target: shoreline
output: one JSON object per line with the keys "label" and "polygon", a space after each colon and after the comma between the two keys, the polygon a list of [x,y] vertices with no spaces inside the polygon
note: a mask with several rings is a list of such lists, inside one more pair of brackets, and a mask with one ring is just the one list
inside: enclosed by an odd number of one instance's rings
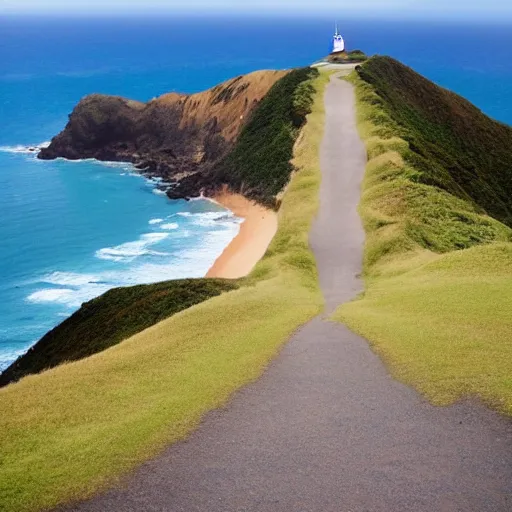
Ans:
{"label": "shoreline", "polygon": [[244,277],[249,274],[264,255],[277,230],[278,225],[277,218],[277,213],[258,204],[246,198],[240,194],[232,193],[225,190],[208,198],[206,198],[232,211],[236,216],[244,219],[240,226],[239,232],[235,237],[225,248],[205,275],[206,278],[223,278],[234,279]]}

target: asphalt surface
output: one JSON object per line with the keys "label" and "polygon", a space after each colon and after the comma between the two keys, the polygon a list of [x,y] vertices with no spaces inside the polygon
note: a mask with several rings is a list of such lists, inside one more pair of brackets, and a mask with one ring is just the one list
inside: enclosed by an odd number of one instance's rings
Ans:
{"label": "asphalt surface", "polygon": [[[296,333],[260,380],[237,393],[227,408],[209,413],[198,430],[187,441],[175,444],[158,458],[143,465],[122,486],[68,510],[103,512],[107,511],[214,512],[326,512],[461,511],[512,511],[512,423],[476,403],[466,402],[447,408],[435,408],[422,399],[415,391],[393,380],[365,341],[340,324],[327,321],[324,316],[316,318]],[[356,211],[366,156],[355,127],[354,99],[351,85],[334,79],[326,90],[326,131],[321,150],[322,181],[320,210],[310,238],[319,266],[321,285],[327,301],[326,314],[362,289],[357,276],[361,269],[363,231]]]}

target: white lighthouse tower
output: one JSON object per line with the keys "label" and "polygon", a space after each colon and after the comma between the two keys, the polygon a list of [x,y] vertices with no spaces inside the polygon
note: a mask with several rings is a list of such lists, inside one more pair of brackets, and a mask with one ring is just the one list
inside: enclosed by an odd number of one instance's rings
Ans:
{"label": "white lighthouse tower", "polygon": [[345,49],[345,43],[343,38],[341,35],[338,31],[337,21],[335,24],[335,33],[333,37],[333,48],[332,53],[336,53],[343,52]]}

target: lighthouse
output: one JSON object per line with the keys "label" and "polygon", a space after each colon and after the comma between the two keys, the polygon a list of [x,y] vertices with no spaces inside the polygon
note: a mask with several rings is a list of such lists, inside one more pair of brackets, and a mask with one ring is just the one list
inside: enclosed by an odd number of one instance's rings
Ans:
{"label": "lighthouse", "polygon": [[335,27],[335,33],[333,37],[333,48],[332,53],[336,53],[343,52],[345,49],[345,43],[343,38],[339,32],[338,31],[338,27],[336,22]]}

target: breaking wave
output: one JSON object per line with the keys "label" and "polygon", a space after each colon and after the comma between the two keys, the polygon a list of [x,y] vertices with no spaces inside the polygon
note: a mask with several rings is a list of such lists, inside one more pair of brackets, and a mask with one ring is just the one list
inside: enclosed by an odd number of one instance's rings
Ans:
{"label": "breaking wave", "polygon": [[122,244],[117,246],[104,248],[96,251],[96,257],[100,259],[116,261],[120,262],[121,261],[129,262],[134,260],[135,258],[146,255],[163,256],[167,255],[168,253],[150,250],[149,247],[160,242],[170,235],[167,233],[149,233],[141,236],[139,240]]}
{"label": "breaking wave", "polygon": [[62,303],[66,304],[68,301],[68,297],[73,293],[73,289],[61,288],[55,289],[49,289],[39,290],[29,295],[27,299],[30,302],[38,303],[51,302]]}
{"label": "breaking wave", "polygon": [[179,228],[179,227],[178,223],[165,223],[167,224],[162,224],[159,226],[161,229],[170,230],[175,230]]}
{"label": "breaking wave", "polygon": [[[101,270],[96,273],[63,272],[59,271],[42,276],[35,284],[41,286],[27,297],[27,302],[43,304],[44,303],[67,306],[69,313],[83,303],[115,287],[152,283],[172,279],[203,277],[215,260],[238,232],[238,224],[232,221],[219,230],[203,231],[180,229],[177,223],[157,224],[158,228],[172,230],[166,233],[158,232],[144,234],[136,241],[98,250],[95,255],[99,260],[106,260],[115,265],[112,270]],[[179,240],[186,239],[188,243],[174,241],[174,251],[166,245],[172,241],[166,241],[172,232],[177,234]],[[164,245],[164,251],[154,250],[159,243]],[[192,214],[192,220],[197,215],[204,214]]]}
{"label": "breaking wave", "polygon": [[0,152],[10,153],[25,154],[30,154],[37,155],[40,150],[49,146],[51,141],[46,141],[39,144],[31,145],[26,145],[4,146],[0,146]]}

